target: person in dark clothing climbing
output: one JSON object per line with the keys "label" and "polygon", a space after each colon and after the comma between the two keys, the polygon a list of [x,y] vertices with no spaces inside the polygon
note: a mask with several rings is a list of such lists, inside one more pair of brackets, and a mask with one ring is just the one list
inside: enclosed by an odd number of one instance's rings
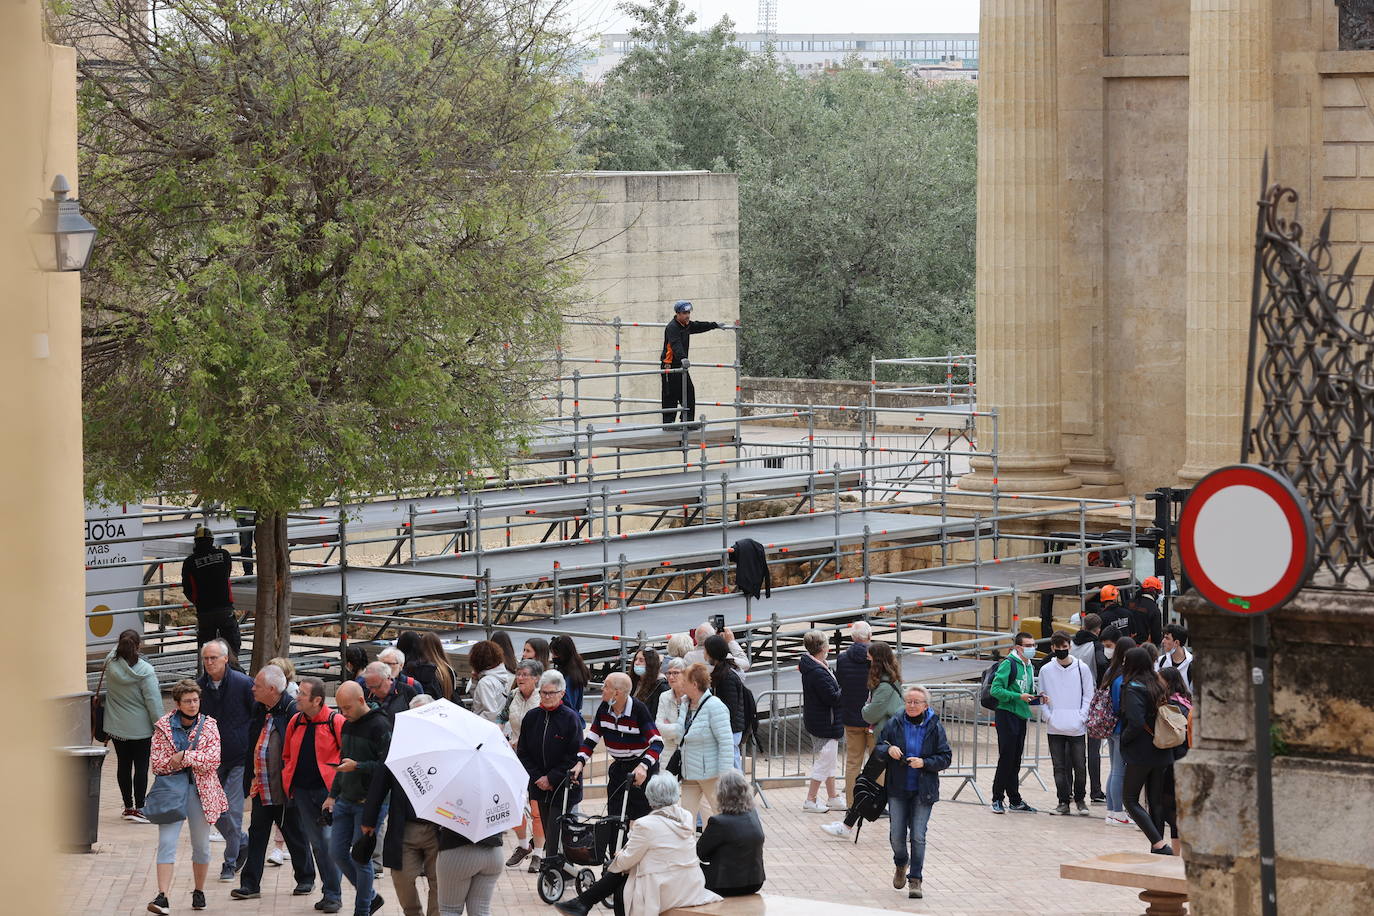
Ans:
{"label": "person in dark clothing climbing", "polygon": [[192,553],[182,564],[181,586],[188,599],[196,608],[198,649],[214,638],[223,638],[229,647],[231,658],[237,659],[242,639],[234,609],[232,592],[229,580],[232,572],[232,556],[224,549],[215,547],[213,533],[203,525],[196,528]]}
{"label": "person in dark clothing climbing", "polygon": [[[695,392],[691,378],[684,365],[689,356],[691,335],[721,328],[721,324],[714,322],[691,321],[692,303],[685,300],[679,300],[674,305],[674,318],[665,326],[663,347],[660,357],[660,364],[664,371],[661,375],[663,422],[667,426],[676,422],[680,407],[682,423],[692,422],[695,417]],[[665,371],[670,369],[683,371],[673,372]]]}

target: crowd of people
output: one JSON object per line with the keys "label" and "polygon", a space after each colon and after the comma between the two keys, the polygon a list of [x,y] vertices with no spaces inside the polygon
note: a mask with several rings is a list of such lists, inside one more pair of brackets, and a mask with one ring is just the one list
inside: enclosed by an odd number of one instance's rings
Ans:
{"label": "crowd of people", "polygon": [[[487,913],[502,867],[538,872],[560,862],[560,819],[580,813],[584,778],[599,745],[606,751],[606,812],[625,819],[626,835],[598,881],[556,906],[564,914],[585,914],[604,899],[632,916],[758,891],[764,885],[764,831],[742,770],[742,746],[757,715],[742,675],[750,660],[732,633],[708,622],[657,647],[639,647],[624,670],[606,675],[593,714],[584,718],[581,703],[593,675],[571,639],[530,637],[518,655],[506,633],[470,646],[471,678],[459,678],[436,634],[406,632],[370,661],[358,646],[349,646],[333,709],[319,677],[297,677],[288,659],[275,659],[250,677],[241,670],[229,642],[216,636],[200,648],[202,675],[172,687],[173,710],[165,715],[153,667],[140,656],[140,634],[125,630],[106,662],[106,730],[113,739],[124,818],[158,825],[157,893],[147,910],[167,914],[182,823],[191,833],[192,909],[206,909],[212,837],[225,845],[218,873],[234,900],[260,897],[265,865],[291,865],[295,896],[320,892],[316,911],[370,916],[386,904],[378,883],[388,868],[397,902],[407,916]],[[1104,804],[1106,824],[1139,827],[1155,853],[1170,854],[1178,834],[1172,767],[1188,743],[1163,744],[1155,738],[1160,707],[1191,710],[1191,655],[1186,628],[1124,606],[1109,586],[1100,592],[1077,632],[1055,631],[1040,659],[1040,641],[1022,631],[984,684],[993,704],[998,756],[992,787],[992,813],[1036,813],[1018,791],[1027,740],[1043,724],[1060,816],[1091,815],[1090,804]],[[954,752],[928,690],[904,683],[899,656],[859,620],[832,667],[830,634],[814,629],[803,635],[801,721],[815,752],[802,810],[844,816],[820,828],[831,837],[853,839],[874,786],[881,786],[894,869],[892,887],[922,898],[927,827]],[[475,842],[418,816],[385,762],[396,715],[439,698],[459,703],[501,728],[528,775],[529,806],[514,831],[514,849],[507,857],[502,834]]]}

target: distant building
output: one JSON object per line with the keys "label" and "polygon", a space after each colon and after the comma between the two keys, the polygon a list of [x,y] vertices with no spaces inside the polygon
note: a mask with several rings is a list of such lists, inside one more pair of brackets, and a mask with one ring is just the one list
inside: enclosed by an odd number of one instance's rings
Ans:
{"label": "distant building", "polygon": [[[857,57],[873,67],[889,62],[927,78],[977,79],[979,38],[976,33],[780,33],[769,41],[759,33],[738,33],[733,44],[752,53],[761,53],[769,43],[776,55],[802,72],[816,72],[838,68],[850,57]],[[583,76],[590,81],[600,81],[636,44],[629,34],[604,34],[584,65]],[[959,75],[947,75],[956,69]],[[928,68],[932,73],[919,72]]]}

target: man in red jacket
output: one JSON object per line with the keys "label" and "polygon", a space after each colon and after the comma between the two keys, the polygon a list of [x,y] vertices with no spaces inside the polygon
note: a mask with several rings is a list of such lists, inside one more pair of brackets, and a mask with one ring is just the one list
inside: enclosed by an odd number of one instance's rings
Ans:
{"label": "man in red jacket", "polygon": [[318,677],[300,678],[297,700],[298,713],[287,724],[283,754],[283,783],[291,802],[295,807],[322,881],[323,898],[314,908],[328,914],[341,910],[341,872],[330,852],[327,833],[327,817],[323,816],[322,807],[332,785],[341,756],[342,727],[346,717],[325,705],[325,685]]}

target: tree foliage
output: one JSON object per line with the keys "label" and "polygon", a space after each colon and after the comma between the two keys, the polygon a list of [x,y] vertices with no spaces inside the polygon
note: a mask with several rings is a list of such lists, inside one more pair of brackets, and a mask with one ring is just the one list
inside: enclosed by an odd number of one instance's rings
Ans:
{"label": "tree foliage", "polygon": [[[165,0],[150,20],[143,0],[93,0],[74,5],[53,23],[57,39],[79,47],[83,204],[102,236],[85,288],[84,402],[88,483],[107,498],[126,499],[157,491],[193,490],[210,500],[259,510],[259,537],[275,535],[286,574],[284,512],[325,499],[455,479],[463,469],[492,462],[529,413],[529,392],[553,340],[571,282],[559,221],[568,210],[559,176],[571,150],[564,73],[571,59],[568,42],[543,0]],[[258,642],[269,658],[285,641],[286,609],[262,604],[274,574],[271,561],[260,564]]]}
{"label": "tree foliage", "polygon": [[733,29],[727,18],[702,33],[690,31],[696,19],[676,0],[650,0],[620,7],[637,22],[631,34],[636,45],[604,81],[581,139],[583,149],[605,167],[729,169],[740,174],[740,279],[745,367],[753,375],[866,378],[869,357],[965,353],[972,345],[977,93],[969,83],[923,83],[889,66],[872,72],[853,60],[837,72],[807,77],[783,67],[769,55],[749,55],[732,45]]}

